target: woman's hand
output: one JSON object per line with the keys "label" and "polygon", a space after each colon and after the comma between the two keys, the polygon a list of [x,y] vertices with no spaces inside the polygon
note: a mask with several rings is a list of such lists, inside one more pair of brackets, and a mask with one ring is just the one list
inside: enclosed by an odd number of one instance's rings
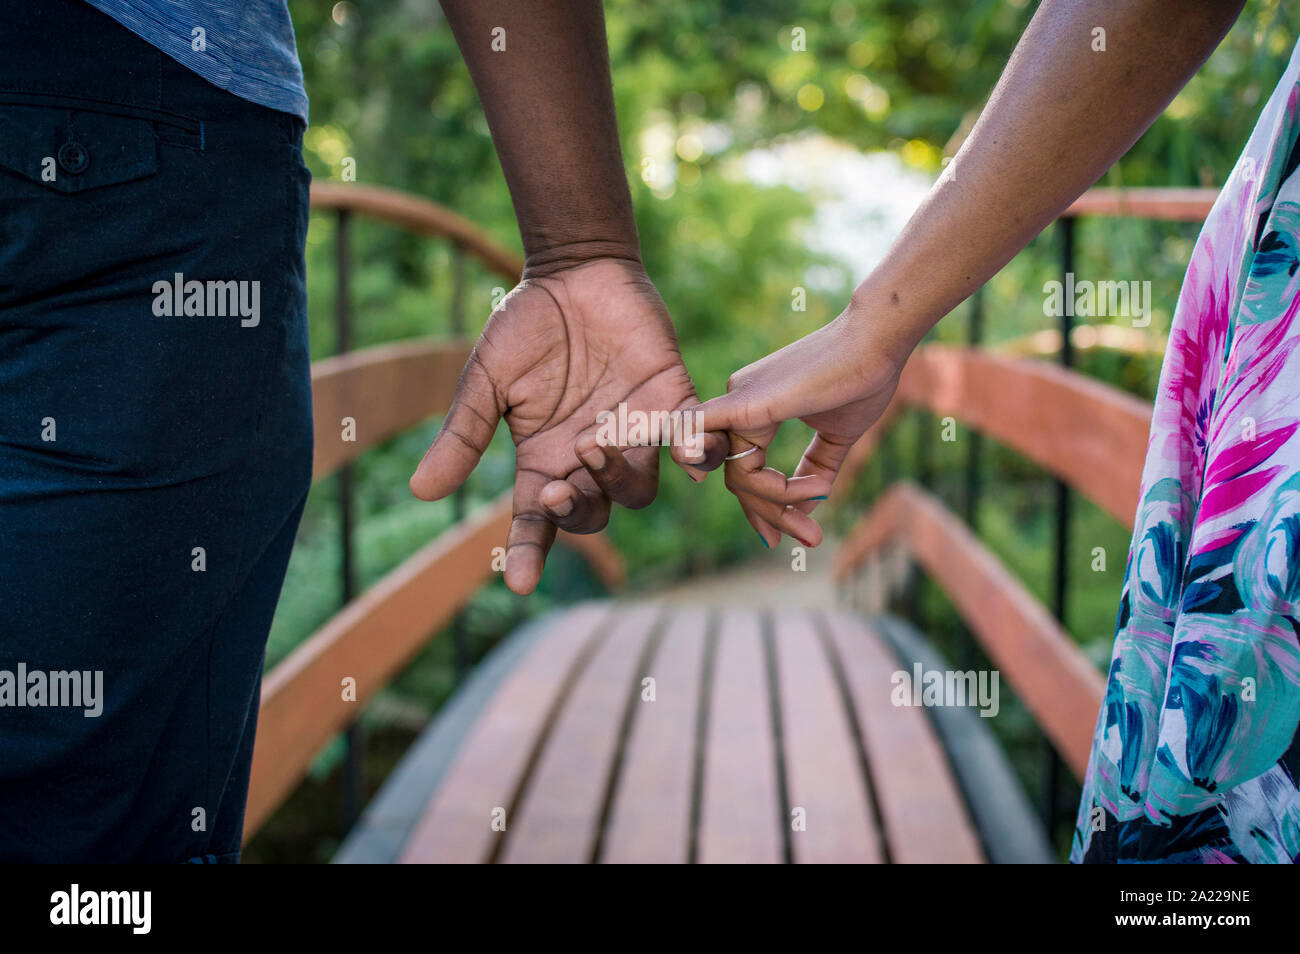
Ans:
{"label": "woman's hand", "polygon": [[[807,514],[827,492],[851,445],[887,406],[906,356],[932,326],[994,275],[1130,147],[1205,60],[1236,19],[1244,0],[1189,4],[1178,0],[1042,0],[986,107],[951,164],[880,263],[857,290],[850,310],[821,330],[738,372],[730,381],[728,396],[704,404],[704,428],[732,432],[733,454],[758,445],[758,452],[726,463],[727,485],[736,493],[751,522],[770,546],[785,531],[811,545],[820,541],[820,531]],[[801,418],[818,432],[791,480],[765,467],[765,451],[780,421]],[[1106,26],[1110,52],[1098,51],[1090,41],[1099,23]],[[1098,114],[1109,117],[1104,124],[1091,123]]]}
{"label": "woman's hand", "polygon": [[[727,396],[703,404],[703,430],[731,432],[732,454],[759,447],[753,454],[726,462],[726,480],[765,543],[772,545],[783,531],[811,546],[821,541],[820,530],[808,514],[826,494],[850,447],[887,407],[907,355],[933,326],[996,273],[1130,147],[1214,49],[1238,15],[1244,0],[1189,4],[1175,0],[1042,0],[989,101],[954,159],[878,265],[855,292],[850,308],[829,325],[740,371],[730,379]],[[781,421],[798,418],[818,431],[790,480],[766,466],[765,452]],[[1097,52],[1089,41],[1098,24],[1106,24],[1110,52]],[[1099,114],[1110,118],[1082,138],[1077,131]]]}
{"label": "woman's hand", "polygon": [[[870,319],[849,310],[819,330],[736,372],[728,381],[728,393],[698,407],[697,427],[706,432],[730,432],[732,454],[751,453],[725,463],[725,485],[736,495],[745,514],[766,545],[774,546],[785,532],[809,547],[821,543],[821,528],[808,514],[830,494],[832,484],[852,445],[886,409],[896,389],[905,355],[896,354],[871,332]],[[817,431],[790,479],[767,464],[766,451],[783,420],[798,419]]]}

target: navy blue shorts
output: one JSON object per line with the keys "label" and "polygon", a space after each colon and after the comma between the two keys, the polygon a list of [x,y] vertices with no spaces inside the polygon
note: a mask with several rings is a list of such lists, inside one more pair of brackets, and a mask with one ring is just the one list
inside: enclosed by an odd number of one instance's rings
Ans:
{"label": "navy blue shorts", "polygon": [[192,74],[96,10],[75,0],[31,0],[0,6],[0,860],[60,862],[234,861],[238,856],[267,635],[310,479],[312,434],[303,252],[310,178],[301,158],[301,120],[239,99]]}

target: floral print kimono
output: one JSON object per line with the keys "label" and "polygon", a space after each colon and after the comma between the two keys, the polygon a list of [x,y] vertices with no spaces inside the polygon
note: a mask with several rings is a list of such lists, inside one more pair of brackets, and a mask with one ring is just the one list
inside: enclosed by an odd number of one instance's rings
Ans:
{"label": "floral print kimono", "polygon": [[1300,644],[1300,290],[1300,52],[1299,45],[1199,236],[1176,308],[1157,394],[1104,703],[1099,717],[1073,841],[1072,862],[1293,863],[1300,861]]}

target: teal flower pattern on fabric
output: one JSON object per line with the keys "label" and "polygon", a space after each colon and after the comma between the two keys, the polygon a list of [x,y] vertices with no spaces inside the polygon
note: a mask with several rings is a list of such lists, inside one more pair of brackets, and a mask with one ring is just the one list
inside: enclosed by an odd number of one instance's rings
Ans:
{"label": "teal flower pattern on fabric", "polygon": [[1300,467],[1300,175],[1295,175],[1300,134],[1300,44],[1199,237],[1175,312],[1155,405],[1107,686],[1084,785],[1070,858],[1077,862],[1300,863]]}

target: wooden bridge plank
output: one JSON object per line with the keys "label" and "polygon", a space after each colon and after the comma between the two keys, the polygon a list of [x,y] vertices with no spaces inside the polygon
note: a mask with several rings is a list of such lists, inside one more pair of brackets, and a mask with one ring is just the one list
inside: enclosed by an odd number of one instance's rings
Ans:
{"label": "wooden bridge plank", "polygon": [[527,782],[520,806],[515,810],[501,861],[509,863],[582,863],[592,860],[599,826],[630,692],[639,692],[639,670],[646,644],[661,613],[657,605],[646,603],[617,608],[604,624],[606,635],[577,680],[543,748],[534,776]]}
{"label": "wooden bridge plank", "polygon": [[872,817],[870,799],[858,749],[837,682],[823,644],[808,612],[781,612],[773,617],[774,641],[782,731],[782,745],[790,809],[803,808],[806,830],[792,830],[791,841],[793,860],[798,863],[880,863],[883,859],[881,840]]}
{"label": "wooden bridge plank", "polygon": [[866,752],[891,858],[895,863],[979,863],[983,858],[976,833],[937,737],[923,709],[892,704],[891,675],[900,668],[884,647],[879,635],[857,617],[834,612],[826,617],[830,634],[844,669]]}
{"label": "wooden bridge plank", "polygon": [[607,826],[600,861],[608,863],[686,863],[689,859],[701,680],[709,615],[702,607],[673,610],[664,622],[665,631],[646,675],[655,679],[655,700],[637,703]]}
{"label": "wooden bridge plank", "polygon": [[776,752],[766,664],[758,613],[746,610],[727,610],[722,614],[712,668],[699,827],[697,838],[699,863],[780,863],[785,859],[781,827],[783,823],[776,768]]}
{"label": "wooden bridge plank", "polygon": [[[457,758],[416,827],[400,861],[404,863],[475,863],[487,861],[503,833],[491,830],[492,812],[499,807],[509,812],[535,750],[546,731],[551,710],[609,612],[608,604],[583,604],[556,618],[548,633],[541,634],[530,653],[507,678],[466,739]],[[514,822],[507,816],[507,828]]]}

